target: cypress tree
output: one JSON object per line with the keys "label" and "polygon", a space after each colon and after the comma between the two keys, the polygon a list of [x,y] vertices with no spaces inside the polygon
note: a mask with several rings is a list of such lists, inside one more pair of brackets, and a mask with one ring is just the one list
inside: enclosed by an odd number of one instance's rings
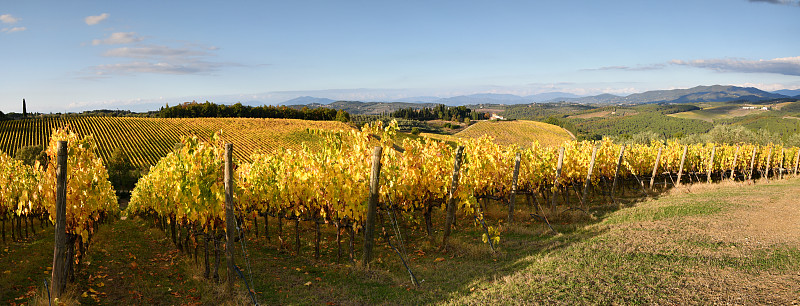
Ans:
{"label": "cypress tree", "polygon": [[23,118],[26,118],[27,116],[26,106],[26,102],[24,98],[23,101]]}

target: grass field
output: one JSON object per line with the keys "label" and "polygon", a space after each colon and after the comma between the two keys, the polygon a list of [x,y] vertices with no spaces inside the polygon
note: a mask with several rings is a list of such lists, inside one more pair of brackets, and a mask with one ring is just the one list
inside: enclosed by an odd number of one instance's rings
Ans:
{"label": "grass field", "polygon": [[449,141],[456,141],[461,138],[477,138],[486,135],[493,136],[496,142],[506,145],[515,144],[521,146],[529,146],[535,141],[546,146],[556,146],[573,138],[567,131],[560,127],[542,122],[522,120],[517,120],[513,121],[480,121],[453,135],[444,135],[425,133],[421,134],[427,137]]}
{"label": "grass field", "polygon": [[[247,234],[247,250],[253,286],[260,304],[356,305],[361,304],[438,304],[457,305],[526,304],[790,304],[800,302],[800,223],[800,212],[794,196],[800,192],[797,178],[780,181],[747,183],[697,184],[671,191],[656,199],[592,206],[590,218],[578,212],[550,219],[558,235],[552,235],[543,223],[524,216],[512,225],[504,224],[497,253],[479,241],[480,233],[468,219],[460,219],[449,251],[440,253],[424,234],[424,228],[403,227],[409,265],[422,284],[418,287],[411,286],[408,274],[383,238],[378,240],[374,264],[369,271],[347,261],[346,241],[341,263],[336,263],[337,251],[332,227],[323,225],[321,259],[313,259],[313,226],[301,223],[301,249],[299,255],[289,246],[278,247],[275,218],[270,220],[271,240]],[[87,305],[143,304],[154,305],[191,305],[220,304],[226,300],[219,286],[202,278],[202,271],[189,256],[177,252],[166,234],[147,221],[135,217],[102,225],[67,300]],[[0,302],[8,305],[44,303],[43,280],[48,278],[52,254],[52,226],[23,241],[5,243],[0,256]],[[493,202],[488,207],[489,220],[502,219],[507,210]],[[248,304],[243,281],[238,281],[234,304]],[[284,240],[293,244],[293,223],[284,224]],[[243,270],[247,267],[237,243],[236,261]],[[520,204],[516,215],[526,216],[532,209]],[[356,258],[360,257],[361,236],[356,236]],[[436,210],[434,220],[441,220],[442,214]],[[220,274],[224,277],[224,257]]]}
{"label": "grass field", "polygon": [[123,117],[68,117],[66,118],[43,118],[0,122],[0,150],[12,156],[19,149],[25,146],[36,145],[40,146],[47,145],[52,129],[65,126],[69,126],[82,136],[92,134],[98,144],[98,155],[107,160],[117,148],[123,149],[135,166],[146,166],[153,165],[174,148],[175,143],[179,142],[182,136],[196,135],[203,139],[208,139],[216,132],[222,130],[225,140],[234,144],[234,156],[242,160],[249,160],[251,154],[257,150],[271,151],[283,148],[299,149],[304,142],[312,145],[321,137],[312,133],[308,133],[308,129],[330,130],[351,129],[347,124],[333,121],[312,121],[293,119],[216,118],[145,118]]}
{"label": "grass field", "polygon": [[723,105],[721,106],[714,106],[698,110],[671,114],[667,115],[678,118],[703,120],[709,122],[720,119],[726,119],[767,112],[767,111],[759,109],[743,109],[741,105]]}

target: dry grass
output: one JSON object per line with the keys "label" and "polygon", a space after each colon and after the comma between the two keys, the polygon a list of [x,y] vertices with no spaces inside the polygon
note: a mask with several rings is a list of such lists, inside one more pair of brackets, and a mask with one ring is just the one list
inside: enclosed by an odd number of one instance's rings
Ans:
{"label": "dry grass", "polygon": [[585,233],[595,233],[563,247],[551,245],[552,252],[525,257],[519,260],[526,267],[488,284],[466,296],[452,300],[446,304],[551,304],[790,304],[800,302],[800,248],[800,223],[793,221],[800,219],[800,210],[795,199],[800,190],[797,179],[781,181],[746,183],[698,184],[677,188],[656,200],[648,200],[610,214],[603,222],[585,227],[563,237]]}

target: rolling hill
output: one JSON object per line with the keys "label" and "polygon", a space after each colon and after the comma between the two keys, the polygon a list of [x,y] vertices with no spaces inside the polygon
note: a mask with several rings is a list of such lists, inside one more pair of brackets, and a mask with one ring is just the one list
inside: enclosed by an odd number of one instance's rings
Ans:
{"label": "rolling hill", "polygon": [[223,140],[234,144],[234,157],[243,160],[249,160],[251,154],[258,150],[267,152],[285,148],[300,149],[303,143],[312,144],[322,138],[308,130],[342,130],[351,129],[349,125],[335,121],[310,121],[294,119],[213,118],[146,118],[124,117],[69,117],[67,118],[45,118],[4,121],[0,121],[0,150],[13,157],[19,148],[33,145],[42,146],[47,145],[52,129],[68,126],[81,136],[92,134],[97,142],[99,156],[107,160],[117,148],[123,149],[135,166],[149,166],[154,164],[173,149],[183,136],[194,135],[206,140],[217,131],[222,131]]}
{"label": "rolling hill", "polygon": [[534,141],[538,141],[541,145],[550,146],[557,146],[564,142],[574,138],[569,132],[560,127],[542,122],[521,120],[514,121],[482,121],[474,124],[454,135],[444,135],[424,133],[422,135],[427,137],[449,141],[457,141],[461,138],[478,138],[486,135],[494,137],[496,142],[505,145],[518,145],[522,147],[530,146]]}

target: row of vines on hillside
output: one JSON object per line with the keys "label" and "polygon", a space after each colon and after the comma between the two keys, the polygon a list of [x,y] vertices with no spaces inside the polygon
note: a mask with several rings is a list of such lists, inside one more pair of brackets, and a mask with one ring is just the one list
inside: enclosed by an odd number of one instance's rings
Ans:
{"label": "row of vines on hillside", "polygon": [[[556,191],[585,185],[587,178],[592,185],[610,184],[611,180],[635,178],[644,189],[643,180],[654,172],[677,183],[673,174],[682,173],[684,179],[717,176],[739,177],[744,179],[797,173],[799,149],[776,145],[760,146],[748,144],[703,144],[686,146],[671,142],[626,147],[607,141],[566,141],[561,148],[541,146],[537,143],[525,148],[495,144],[491,138],[463,139],[463,160],[456,190],[450,190],[456,149],[442,142],[421,138],[392,142],[397,127],[376,122],[359,130],[333,132],[316,131],[326,141],[319,147],[254,154],[251,162],[239,162],[236,167],[236,208],[239,218],[252,214],[263,215],[266,229],[267,215],[277,219],[280,246],[284,246],[283,221],[294,220],[296,237],[295,248],[299,250],[299,222],[313,222],[316,229],[316,257],[319,253],[319,226],[327,223],[336,227],[336,239],[341,257],[340,235],[346,231],[350,237],[350,255],[352,260],[354,235],[363,229],[367,210],[372,151],[375,146],[382,146],[379,208],[386,212],[393,212],[424,227],[429,236],[433,236],[432,211],[443,207],[451,194],[456,200],[457,210],[483,228],[485,242],[498,242],[498,225],[492,226],[484,220],[482,199],[508,200],[512,193],[540,194],[551,199],[555,209]],[[179,246],[194,241],[196,257],[198,237],[204,237],[208,253],[208,242],[214,241],[215,249],[223,230],[222,155],[220,139],[207,143],[194,138],[184,138],[183,147],[164,158],[139,183],[133,193],[129,212],[155,216],[163,227],[170,225],[173,239]],[[518,158],[520,164],[516,185],[512,171]],[[594,175],[587,175],[591,166]],[[206,263],[206,277],[210,267]]]}
{"label": "row of vines on hillside", "polygon": [[55,221],[56,210],[57,150],[57,142],[67,141],[66,198],[66,274],[70,281],[74,281],[74,268],[78,267],[100,222],[117,214],[119,210],[115,193],[108,179],[108,175],[101,158],[94,155],[97,149],[94,139],[90,136],[80,138],[68,129],[54,129],[46,149],[49,161],[45,164],[38,163],[29,166],[0,152],[0,218],[3,224],[2,236],[5,243],[6,238],[5,227],[6,221],[11,221],[11,239],[17,240],[22,239],[23,223],[26,238],[28,234],[28,227],[35,234],[34,220],[39,220],[42,227]]}

